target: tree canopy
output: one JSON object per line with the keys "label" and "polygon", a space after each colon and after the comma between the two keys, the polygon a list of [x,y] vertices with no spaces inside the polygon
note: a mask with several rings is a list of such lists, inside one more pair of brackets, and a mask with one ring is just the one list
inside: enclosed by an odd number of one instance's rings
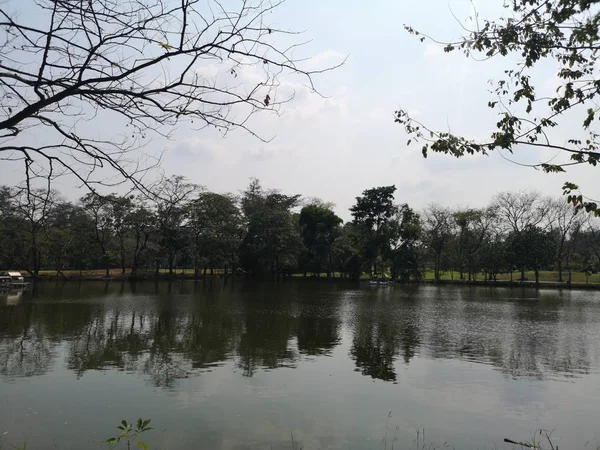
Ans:
{"label": "tree canopy", "polygon": [[438,281],[446,271],[462,280],[496,280],[497,275],[519,273],[522,280],[528,271],[557,270],[558,281],[571,280],[572,271],[592,272],[600,268],[600,220],[577,212],[572,205],[528,192],[506,192],[497,194],[486,208],[452,208],[432,204],[422,212],[397,201],[394,185],[366,189],[347,213],[353,219],[345,223],[333,209],[333,205],[314,198],[303,200],[300,195],[264,188],[258,180],[252,180],[246,190],[237,194],[211,192],[178,175],[163,180],[152,199],[113,194],[102,197],[90,192],[75,202],[66,201],[58,192],[36,192],[32,198],[25,189],[0,187],[0,270],[21,269],[34,276],[49,275],[69,278],[91,268],[95,277],[173,277],[182,273],[195,277],[237,274],[259,278],[279,278],[292,276],[359,279],[363,277],[392,279],[406,282],[421,280],[429,270]]}

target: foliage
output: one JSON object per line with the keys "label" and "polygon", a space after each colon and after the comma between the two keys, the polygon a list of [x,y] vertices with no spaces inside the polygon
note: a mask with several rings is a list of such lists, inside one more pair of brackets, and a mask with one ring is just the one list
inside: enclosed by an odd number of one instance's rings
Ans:
{"label": "foliage", "polygon": [[242,208],[245,214],[247,222],[245,235],[240,247],[240,262],[243,269],[252,274],[259,277],[270,276],[279,276],[291,273],[296,266],[302,249],[302,243],[298,218],[290,211],[299,204],[299,195],[288,196],[276,191],[264,191],[257,180],[253,180],[242,198]]}
{"label": "foliage", "polygon": [[205,267],[228,267],[233,264],[242,236],[242,218],[234,197],[210,192],[203,192],[190,202],[187,209],[189,223],[194,239],[194,269],[197,274],[202,261]]}
{"label": "foliage", "polygon": [[420,261],[418,250],[421,233],[421,223],[420,216],[412,210],[409,206],[405,204],[398,208],[395,219],[390,224],[390,236],[389,247],[386,249],[391,262],[390,271],[392,279],[398,279],[402,281],[409,281],[411,278],[417,281],[421,280]]}
{"label": "foliage", "polygon": [[[570,166],[584,164],[596,166],[600,160],[597,101],[600,90],[598,62],[600,45],[599,34],[600,15],[595,1],[587,0],[514,0],[503,4],[509,11],[505,16],[495,21],[485,20],[481,22],[475,13],[476,26],[458,41],[442,43],[445,52],[462,51],[465,56],[483,55],[485,59],[515,55],[520,58],[516,66],[504,69],[503,77],[496,81],[488,107],[498,113],[496,126],[487,139],[479,141],[447,131],[437,131],[416,120],[403,110],[396,111],[396,122],[402,125],[410,137],[408,144],[421,142],[424,157],[431,151],[459,157],[469,154],[488,154],[493,151],[515,153],[520,150],[542,148],[550,152],[546,161],[530,166],[548,173],[564,172]],[[558,66],[557,79],[560,84],[553,95],[545,96],[536,88],[535,70],[549,60]],[[597,203],[575,193],[579,188],[575,183],[566,183],[563,188],[569,202],[578,208],[600,215]],[[571,134],[566,137],[554,138],[552,130],[571,118],[579,122],[580,127],[564,126],[560,129]],[[429,38],[409,26],[404,26],[410,33],[419,36],[422,42]],[[557,150],[563,159],[556,159]]]}
{"label": "foliage", "polygon": [[323,272],[327,272],[328,276],[334,272],[335,268],[333,262],[333,249],[335,242],[340,237],[340,225],[344,222],[329,207],[316,204],[310,204],[302,208],[299,218],[299,223],[304,244],[306,248],[306,260],[304,264],[304,272],[310,271],[314,274],[318,275]]}
{"label": "foliage", "polygon": [[151,419],[144,419],[139,418],[135,425],[127,422],[126,420],[122,420],[120,424],[116,428],[120,431],[116,436],[106,439],[104,443],[108,449],[114,449],[122,441],[126,443],[127,450],[131,449],[132,443],[137,449],[148,450],[148,445],[143,441],[139,439],[140,435],[152,430],[153,428],[149,426]]}
{"label": "foliage", "polygon": [[432,260],[434,272],[434,279],[440,280],[440,273],[445,255],[449,246],[452,235],[452,214],[450,210],[441,206],[432,204],[426,209],[422,226],[422,241],[425,248]]}
{"label": "foliage", "polygon": [[133,278],[152,274],[173,276],[191,268],[187,273],[196,277],[225,273],[278,279],[296,273],[315,276],[342,277],[357,280],[370,276],[396,279],[402,281],[420,280],[427,269],[431,268],[435,279],[442,279],[445,272],[458,272],[457,278],[475,280],[483,274],[489,281],[515,269],[540,271],[558,269],[558,279],[563,281],[563,273],[586,269],[590,272],[600,267],[600,221],[579,213],[570,205],[526,192],[498,193],[488,207],[452,209],[432,204],[421,214],[408,205],[395,203],[395,186],[366,189],[351,209],[353,220],[344,224],[331,205],[315,199],[301,203],[301,197],[263,188],[257,179],[239,196],[208,192],[180,177],[164,179],[157,189],[160,194],[155,202],[112,194],[102,197],[90,193],[74,203],[64,200],[55,191],[46,196],[42,191],[28,206],[26,189],[0,187],[0,270],[17,269],[69,278],[84,270],[110,277],[118,274]]}
{"label": "foliage", "polygon": [[354,224],[363,230],[361,244],[363,254],[368,262],[368,271],[376,276],[378,273],[378,265],[382,252],[388,247],[391,236],[391,231],[390,225],[392,217],[397,213],[398,209],[394,202],[394,193],[397,188],[393,185],[374,188],[363,191],[363,195],[356,198],[356,204],[350,208]]}
{"label": "foliage", "polygon": [[536,282],[539,282],[539,271],[541,267],[546,267],[554,261],[556,249],[555,240],[551,234],[543,230],[539,227],[529,225],[520,233],[512,232],[507,238],[508,248],[514,262],[518,267],[522,267],[534,270],[536,275]]}

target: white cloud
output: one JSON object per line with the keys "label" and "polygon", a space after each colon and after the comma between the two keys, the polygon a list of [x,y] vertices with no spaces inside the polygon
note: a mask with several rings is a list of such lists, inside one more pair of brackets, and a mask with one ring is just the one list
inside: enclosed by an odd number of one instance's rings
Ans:
{"label": "white cloud", "polygon": [[[304,49],[314,56],[303,65],[310,69],[339,63],[346,55],[353,55],[342,68],[315,77],[316,86],[328,99],[311,92],[302,77],[282,73],[279,86],[268,91],[274,102],[295,94],[293,101],[282,106],[278,115],[261,111],[246,124],[260,136],[273,141],[264,143],[244,131],[234,131],[225,138],[213,129],[197,131],[183,125],[173,133],[173,141],[155,140],[148,143],[148,151],[166,150],[163,168],[170,174],[180,174],[215,191],[236,191],[245,187],[249,177],[256,176],[267,186],[335,202],[338,213],[348,218],[347,209],[364,188],[395,183],[398,187],[397,199],[419,208],[432,201],[453,204],[483,205],[499,190],[534,188],[553,195],[560,195],[560,187],[565,180],[579,182],[589,196],[598,197],[597,169],[590,167],[574,168],[565,175],[549,175],[509,163],[499,156],[455,158],[436,154],[423,159],[419,144],[406,148],[407,137],[402,127],[393,121],[393,112],[400,107],[434,129],[446,130],[450,124],[453,132],[483,138],[494,128],[498,116],[486,106],[490,97],[488,79],[498,79],[513,62],[510,58],[478,62],[467,59],[458,52],[446,54],[439,45],[420,41],[402,30],[401,22],[434,35],[443,29],[451,39],[464,33],[447,9],[447,2],[439,0],[424,2],[390,2],[384,15],[367,5],[348,8],[331,7],[328,14],[318,15],[310,8],[295,8],[297,15],[277,18],[279,22],[299,23],[315,41]],[[210,61],[195,68],[196,73],[223,86],[243,93],[267,79],[268,65],[234,67],[234,63]],[[539,74],[542,86],[535,86],[550,92],[556,87],[555,67],[544,67]],[[562,141],[581,123],[574,119],[553,130],[553,137]],[[546,153],[520,148],[515,157],[518,161],[539,162]],[[503,10],[499,3],[479,1],[478,7],[482,18]],[[0,163],[0,180],[13,183],[16,177],[12,166]],[[455,1],[452,6],[459,18],[471,14],[470,5]],[[93,127],[114,130],[113,124],[99,120]],[[260,99],[268,89],[264,87],[256,96]],[[432,9],[440,14],[429,14]]]}
{"label": "white cloud", "polygon": [[432,43],[427,43],[424,47],[424,56],[428,58],[437,57],[444,54],[444,52],[442,46],[438,44]]}

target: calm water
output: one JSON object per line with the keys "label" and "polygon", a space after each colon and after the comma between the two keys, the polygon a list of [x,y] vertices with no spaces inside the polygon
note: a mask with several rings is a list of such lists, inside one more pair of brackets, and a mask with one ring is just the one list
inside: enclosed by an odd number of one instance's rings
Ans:
{"label": "calm water", "polygon": [[0,439],[6,444],[28,443],[28,448],[100,448],[119,420],[151,417],[156,428],[147,437],[153,448],[184,449],[246,449],[291,448],[291,433],[306,448],[383,449],[382,437],[396,433],[402,448],[414,447],[415,429],[425,427],[427,441],[442,446],[446,441],[457,448],[504,448],[503,437],[527,441],[537,428],[554,428],[558,447],[583,448],[587,441],[600,445],[600,293],[448,287],[379,287],[313,282],[259,283],[222,281],[136,284],[40,284],[31,292],[0,295]]}

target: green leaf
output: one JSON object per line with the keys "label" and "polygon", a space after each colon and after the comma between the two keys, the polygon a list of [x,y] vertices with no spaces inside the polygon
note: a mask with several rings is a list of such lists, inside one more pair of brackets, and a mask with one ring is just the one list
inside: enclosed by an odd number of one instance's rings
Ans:
{"label": "green leaf", "polygon": [[171,50],[173,47],[167,43],[160,41],[158,41],[158,43],[161,47],[167,51]]}
{"label": "green leaf", "polygon": [[148,446],[145,442],[141,441],[139,441],[136,443],[136,447],[140,449],[147,450],[148,450]]}

